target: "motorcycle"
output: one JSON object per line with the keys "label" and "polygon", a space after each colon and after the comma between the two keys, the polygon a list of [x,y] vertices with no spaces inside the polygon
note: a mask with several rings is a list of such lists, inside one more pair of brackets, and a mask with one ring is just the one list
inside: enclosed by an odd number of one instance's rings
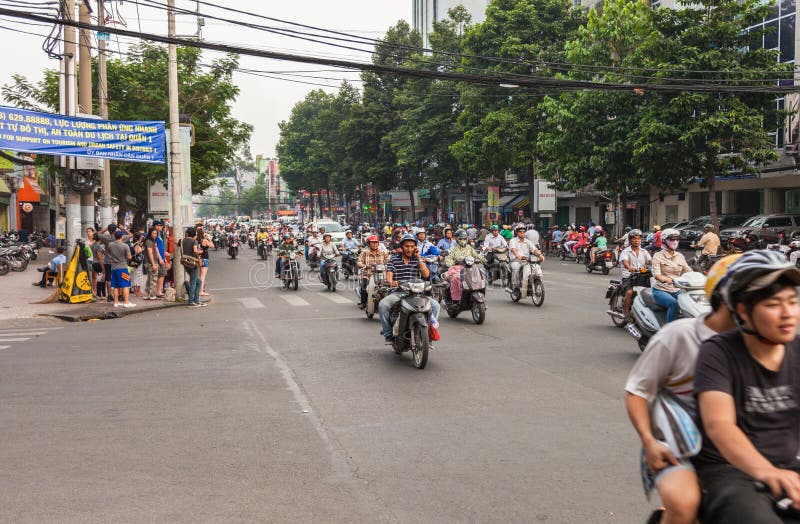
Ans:
{"label": "motorcycle", "polygon": [[351,276],[355,277],[357,273],[356,263],[358,255],[358,250],[353,250],[348,249],[343,251],[342,256],[342,268],[344,277],[347,281]]}
{"label": "motorcycle", "polygon": [[248,245],[250,249],[254,249],[256,246],[256,236],[254,232],[250,232],[248,235]]}
{"label": "motorcycle", "polygon": [[228,254],[231,258],[235,260],[238,255],[239,251],[239,240],[237,236],[232,236],[229,242],[228,250]]}
{"label": "motorcycle", "polygon": [[587,273],[591,273],[595,270],[602,271],[602,275],[608,275],[610,271],[614,266],[614,258],[613,251],[609,250],[599,250],[595,252],[595,260],[593,264],[591,261],[591,255],[588,251],[585,256],[585,268]]}
{"label": "motorcycle", "polygon": [[8,270],[19,272],[25,271],[27,269],[30,259],[25,254],[20,246],[15,245],[4,248],[0,248],[0,261],[9,268],[6,270],[0,267],[0,275],[8,274]]}
{"label": "motorcycle", "polygon": [[509,255],[507,247],[497,247],[492,250],[493,256],[493,261],[489,269],[489,283],[490,283],[499,278],[502,286],[510,286],[510,282],[511,272],[509,262]]}
{"label": "motorcycle", "polygon": [[566,241],[562,241],[560,245],[558,250],[558,254],[559,258],[563,261],[569,260],[573,260],[579,262],[578,256],[577,252],[573,251],[571,248],[567,248]]}
{"label": "motorcycle", "polygon": [[336,260],[336,256],[332,253],[326,253],[322,258],[323,269],[322,274],[322,281],[326,286],[329,291],[334,292],[336,291],[336,286],[338,279],[338,265]]}
{"label": "motorcycle", "polygon": [[[625,288],[622,286],[623,280],[611,280],[606,292],[605,298],[609,300],[609,308],[606,312],[611,318],[613,324],[617,327],[623,328],[627,323],[628,320],[625,314],[624,308],[625,296]],[[640,289],[650,287],[651,270],[643,269],[629,277],[634,285],[634,289]]]}
{"label": "motorcycle", "polygon": [[[382,264],[377,264],[372,266],[372,274],[367,283],[366,294],[367,292],[367,300],[365,309],[365,313],[368,319],[373,318],[378,309],[378,305],[383,298],[388,295],[391,289],[388,284],[385,273],[387,267]],[[360,274],[358,279],[359,283],[355,288],[356,295],[360,301],[360,283],[362,279]]]}
{"label": "motorcycle", "polygon": [[410,281],[400,283],[399,289],[403,294],[402,298],[392,308],[390,312],[390,319],[393,325],[393,339],[392,346],[395,352],[399,354],[408,351],[412,352],[415,368],[424,369],[427,363],[430,344],[429,335],[430,316],[432,311],[431,300],[426,294],[431,288],[431,283],[418,279],[414,279]]}
{"label": "motorcycle", "polygon": [[[627,325],[627,330],[637,342],[639,349],[643,351],[650,339],[666,322],[666,309],[656,303],[653,294],[653,289],[635,286],[634,289],[636,294],[631,307],[631,316],[634,322]],[[681,318],[697,318],[711,311],[711,307],[704,290],[706,276],[699,272],[688,272],[675,279],[674,283],[675,287],[686,292],[678,294],[677,299]]]}
{"label": "motorcycle", "polygon": [[709,270],[714,263],[726,255],[711,255],[703,254],[701,249],[696,251],[696,255],[688,261],[688,265],[696,272],[707,274]]}
{"label": "motorcycle", "polygon": [[261,260],[265,260],[269,254],[271,250],[271,244],[266,240],[259,240],[258,244],[257,253]]}
{"label": "motorcycle", "polygon": [[540,266],[541,258],[535,255],[531,255],[525,260],[523,260],[518,272],[518,281],[519,287],[512,289],[510,294],[513,302],[518,302],[530,295],[533,304],[540,308],[544,302],[545,292],[542,278],[543,274]]}
{"label": "motorcycle", "polygon": [[449,317],[455,320],[462,311],[471,310],[473,322],[479,325],[485,321],[486,309],[485,295],[486,287],[486,278],[483,271],[472,256],[468,256],[455,263],[461,267],[460,273],[462,292],[460,300],[456,302],[452,300],[449,286],[444,288],[441,302],[447,311]]}
{"label": "motorcycle", "polygon": [[300,267],[297,259],[298,253],[294,251],[291,251],[283,265],[281,276],[284,289],[288,289],[291,287],[295,291],[299,288]]}

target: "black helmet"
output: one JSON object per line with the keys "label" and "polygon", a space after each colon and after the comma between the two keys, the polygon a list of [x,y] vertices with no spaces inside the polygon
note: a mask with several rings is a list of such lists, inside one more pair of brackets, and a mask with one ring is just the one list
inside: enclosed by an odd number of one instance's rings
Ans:
{"label": "black helmet", "polygon": [[461,229],[459,229],[455,234],[456,241],[457,240],[462,239],[466,239],[468,236],[465,230]]}

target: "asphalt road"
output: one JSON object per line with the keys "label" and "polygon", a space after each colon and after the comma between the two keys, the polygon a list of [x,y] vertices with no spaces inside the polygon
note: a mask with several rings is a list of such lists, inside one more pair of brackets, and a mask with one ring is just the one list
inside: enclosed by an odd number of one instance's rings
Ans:
{"label": "asphalt road", "polygon": [[638,353],[635,342],[607,318],[604,292],[610,277],[584,273],[582,266],[550,259],[543,264],[547,298],[540,309],[528,302],[514,304],[500,288],[489,290],[486,324],[475,327],[468,315],[440,320],[442,337],[424,370],[414,369],[408,355],[398,356],[383,346],[378,320],[369,320],[356,308],[354,290],[342,282],[336,294],[326,293],[313,275],[306,278],[298,292],[282,290],[271,278],[273,259],[264,264],[246,247],[237,261],[214,252],[208,286],[215,297],[212,306],[200,309],[175,309],[83,324],[37,324],[0,330],[0,522],[476,522],[643,523],[653,505],[644,501],[638,471],[638,443],[621,403],[624,380]]}

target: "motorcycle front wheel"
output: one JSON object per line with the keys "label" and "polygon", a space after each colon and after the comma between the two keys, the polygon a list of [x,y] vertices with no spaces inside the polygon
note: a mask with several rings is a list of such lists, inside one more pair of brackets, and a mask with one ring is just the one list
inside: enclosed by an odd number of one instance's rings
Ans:
{"label": "motorcycle front wheel", "polygon": [[610,271],[610,269],[604,264],[602,268],[602,271],[603,275],[608,275]]}
{"label": "motorcycle front wheel", "polygon": [[29,261],[27,258],[23,257],[19,260],[19,266],[16,270],[16,271],[21,272],[25,271],[28,267]]}
{"label": "motorcycle front wheel", "polygon": [[427,363],[429,348],[429,341],[427,327],[417,325],[413,329],[412,338],[412,353],[415,367],[418,369],[424,369]]}
{"label": "motorcycle front wheel", "polygon": [[0,260],[0,276],[3,276],[9,273],[10,269],[10,264],[5,260]]}
{"label": "motorcycle front wheel", "polygon": [[471,311],[474,324],[481,325],[485,321],[486,307],[485,303],[474,302]]}
{"label": "motorcycle front wheel", "polygon": [[537,278],[533,280],[533,289],[531,295],[531,299],[534,305],[538,307],[541,307],[544,301],[545,293],[544,287],[542,281]]}
{"label": "motorcycle front wheel", "polygon": [[292,279],[292,289],[296,291],[298,290],[299,284],[299,280],[297,276],[294,276]]}

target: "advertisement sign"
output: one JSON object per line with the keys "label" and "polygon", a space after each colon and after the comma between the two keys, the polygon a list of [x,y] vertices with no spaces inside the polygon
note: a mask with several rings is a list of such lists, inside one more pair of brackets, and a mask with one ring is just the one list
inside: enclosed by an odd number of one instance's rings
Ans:
{"label": "advertisement sign", "polygon": [[165,123],[161,121],[116,121],[66,116],[25,110],[0,106],[0,149],[61,156],[90,157],[148,163],[165,163]]}
{"label": "advertisement sign", "polygon": [[556,191],[551,187],[549,181],[538,179],[534,181],[534,187],[536,198],[534,202],[534,213],[551,213],[556,212],[557,202]]}
{"label": "advertisement sign", "polygon": [[500,190],[500,186],[487,186],[487,204],[488,208],[492,211],[496,211],[499,206]]}
{"label": "advertisement sign", "polygon": [[[390,191],[392,207],[399,208],[404,208],[411,207],[411,200],[408,191]],[[416,190],[414,193],[415,205],[419,202],[418,194]]]}
{"label": "advertisement sign", "polygon": [[171,198],[169,190],[164,183],[158,182],[151,182],[149,186],[148,201],[148,212],[151,214],[164,214],[169,215],[171,207]]}

